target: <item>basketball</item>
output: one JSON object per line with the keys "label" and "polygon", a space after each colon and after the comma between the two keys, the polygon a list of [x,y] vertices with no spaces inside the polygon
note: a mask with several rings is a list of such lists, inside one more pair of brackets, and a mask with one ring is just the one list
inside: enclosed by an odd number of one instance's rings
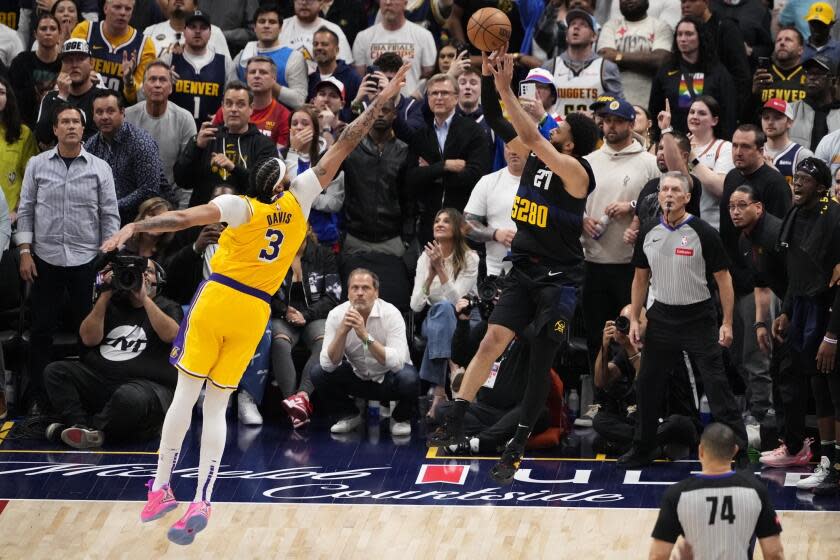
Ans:
{"label": "basketball", "polygon": [[494,51],[509,41],[511,33],[511,25],[510,21],[504,12],[495,8],[487,7],[477,11],[470,17],[467,27],[467,35],[470,42],[481,51],[490,52]]}

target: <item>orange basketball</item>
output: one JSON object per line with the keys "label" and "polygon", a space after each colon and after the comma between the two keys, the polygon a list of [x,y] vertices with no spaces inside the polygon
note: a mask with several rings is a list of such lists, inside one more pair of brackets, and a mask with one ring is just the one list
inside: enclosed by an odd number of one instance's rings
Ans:
{"label": "orange basketball", "polygon": [[477,11],[470,17],[467,27],[467,35],[470,42],[481,51],[492,52],[508,42],[511,35],[511,24],[506,14],[499,9],[488,7]]}

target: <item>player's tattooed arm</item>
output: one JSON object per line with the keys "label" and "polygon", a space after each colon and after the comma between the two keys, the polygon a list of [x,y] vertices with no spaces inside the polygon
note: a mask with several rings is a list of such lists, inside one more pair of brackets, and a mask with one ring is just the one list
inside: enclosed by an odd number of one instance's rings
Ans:
{"label": "player's tattooed arm", "polygon": [[[346,126],[331,149],[335,149],[337,153],[343,154],[344,153],[349,154],[361,141],[366,136],[373,124],[379,112],[381,106],[385,101],[381,96],[377,96],[361,115],[358,116],[353,122]],[[328,175],[329,171],[327,165],[331,161],[324,156],[313,168],[313,171],[320,179]],[[332,180],[330,176],[328,182]]]}
{"label": "player's tattooed arm", "polygon": [[165,213],[160,215],[144,219],[144,220],[135,223],[135,232],[141,232],[171,231],[174,229],[182,225],[183,219],[173,213]]}
{"label": "player's tattooed arm", "polygon": [[381,91],[366,110],[343,130],[337,141],[331,146],[320,160],[312,169],[318,178],[322,188],[326,188],[335,176],[344,160],[368,133],[380,111],[382,105],[388,100],[393,98],[399,94],[400,89],[404,83],[404,78],[412,65],[408,63],[402,67],[385,87]]}
{"label": "player's tattooed arm", "polygon": [[138,222],[132,222],[126,225],[102,244],[101,251],[106,252],[122,248],[129,239],[138,232],[174,232],[194,226],[203,225],[220,222],[222,216],[220,208],[215,204],[209,203],[203,205],[192,207],[185,210],[168,211],[156,216],[148,218]]}
{"label": "player's tattooed arm", "polygon": [[465,234],[469,239],[478,242],[488,242],[494,240],[495,228],[486,225],[486,217],[477,215],[470,213],[465,213],[464,218],[468,228]]}

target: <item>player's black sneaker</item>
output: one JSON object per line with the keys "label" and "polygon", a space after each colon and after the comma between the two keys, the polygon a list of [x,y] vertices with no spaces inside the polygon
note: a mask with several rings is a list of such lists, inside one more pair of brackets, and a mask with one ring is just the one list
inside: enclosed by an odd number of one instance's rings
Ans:
{"label": "player's black sneaker", "polygon": [[660,453],[659,449],[655,447],[647,449],[633,445],[629,451],[618,458],[617,465],[619,468],[630,469],[635,469],[650,465],[659,457]]}
{"label": "player's black sneaker", "polygon": [[469,437],[464,437],[459,442],[442,448],[447,456],[468,456],[472,455],[472,450]]}
{"label": "player's black sneaker", "polygon": [[456,406],[452,406],[447,411],[439,427],[427,437],[427,447],[443,447],[453,445],[457,445],[465,438],[463,424],[463,415],[458,411]]}
{"label": "player's black sneaker", "polygon": [[836,463],[829,469],[828,474],[820,484],[813,488],[814,495],[825,496],[834,495],[840,493],[840,470],[838,470],[840,464]]}
{"label": "player's black sneaker", "polygon": [[490,470],[490,476],[493,481],[500,485],[507,485],[511,484],[520,465],[524,452],[524,445],[518,444],[511,439],[507,444],[498,463]]}

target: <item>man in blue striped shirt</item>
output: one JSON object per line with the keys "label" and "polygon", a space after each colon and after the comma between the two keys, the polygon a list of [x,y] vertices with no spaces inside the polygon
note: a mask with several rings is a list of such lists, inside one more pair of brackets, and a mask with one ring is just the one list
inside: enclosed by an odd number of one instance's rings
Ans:
{"label": "man in blue striped shirt", "polygon": [[[87,152],[82,146],[83,116],[78,108],[65,104],[57,108],[53,116],[53,130],[58,140],[57,146],[30,159],[24,175],[18,214],[18,229],[15,239],[20,249],[20,273],[23,280],[32,284],[31,311],[30,385],[26,397],[43,404],[42,374],[49,357],[54,333],[57,329],[62,309],[66,309],[67,319],[65,326],[69,332],[77,333],[82,320],[90,311],[92,304],[92,290],[95,272],[93,265],[99,245],[119,229],[120,221],[111,167],[104,161]],[[65,304],[65,289],[68,296]]]}

